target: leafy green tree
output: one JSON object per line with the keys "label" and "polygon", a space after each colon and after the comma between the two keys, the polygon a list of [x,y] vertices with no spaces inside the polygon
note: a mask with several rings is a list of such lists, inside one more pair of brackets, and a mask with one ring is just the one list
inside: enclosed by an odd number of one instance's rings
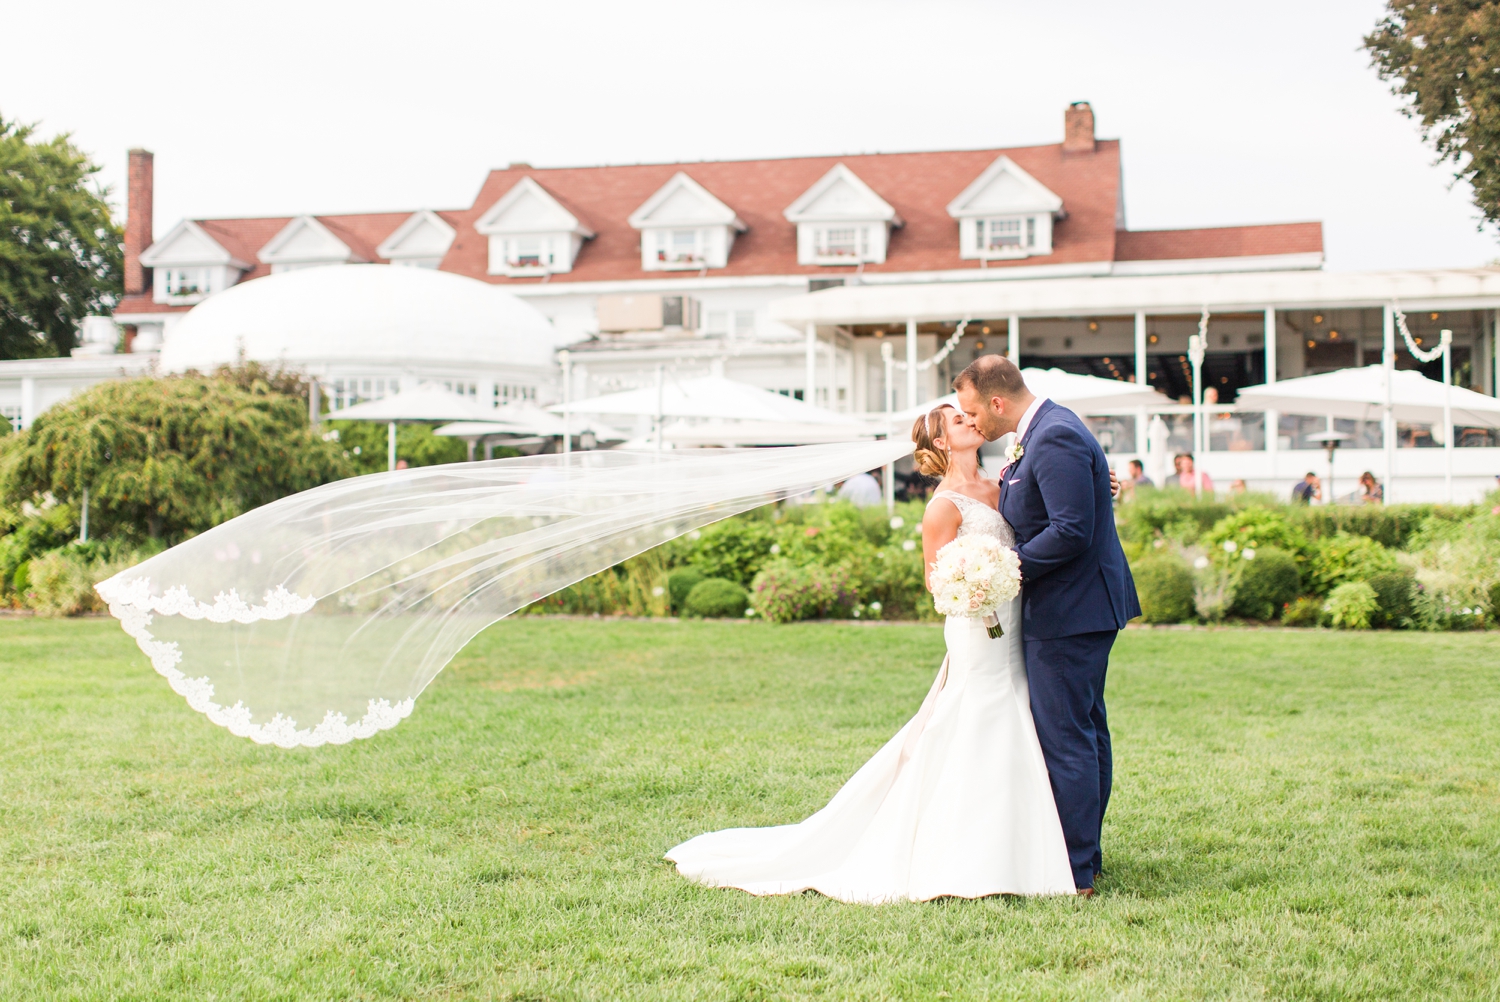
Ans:
{"label": "leafy green tree", "polygon": [[353,474],[338,444],[323,439],[309,428],[306,401],[295,393],[279,392],[273,380],[252,378],[239,370],[215,376],[191,375],[103,382],[45,411],[27,432],[0,440],[0,505],[16,506],[48,496],[77,509],[87,487],[91,534],[137,540],[147,538],[173,543],[281,497]]}
{"label": "leafy green tree", "polygon": [[74,345],[77,325],[85,315],[109,312],[122,289],[121,231],[111,219],[106,190],[93,180],[99,168],[63,134],[45,142],[33,140],[34,127],[0,119],[0,358],[17,358],[67,354]]}
{"label": "leafy green tree", "polygon": [[1387,14],[1363,41],[1382,80],[1393,82],[1393,92],[1408,100],[1402,113],[1421,122],[1424,138],[1434,146],[1441,160],[1456,164],[1455,176],[1471,185],[1484,222],[1500,222],[1500,3],[1495,0],[1389,0]]}

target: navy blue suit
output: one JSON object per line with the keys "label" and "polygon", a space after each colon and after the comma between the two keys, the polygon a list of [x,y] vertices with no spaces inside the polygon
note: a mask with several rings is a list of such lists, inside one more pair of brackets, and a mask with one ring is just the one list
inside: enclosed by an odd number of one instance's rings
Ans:
{"label": "navy blue suit", "polygon": [[1115,530],[1107,458],[1093,435],[1074,413],[1048,400],[1039,405],[1021,443],[1023,454],[1001,478],[1000,511],[1015,532],[1022,571],[1022,636],[1033,712],[1078,888],[1091,887],[1101,867],[1100,832],[1112,782],[1112,756],[1103,694],[1109,653],[1118,630],[1141,612],[1132,578]]}

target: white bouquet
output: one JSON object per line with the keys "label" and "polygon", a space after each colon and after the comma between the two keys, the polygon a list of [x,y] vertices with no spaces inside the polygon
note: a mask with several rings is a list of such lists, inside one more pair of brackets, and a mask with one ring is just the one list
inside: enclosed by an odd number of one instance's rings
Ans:
{"label": "white bouquet", "polygon": [[993,639],[1004,635],[997,613],[999,608],[1020,594],[1021,576],[1018,554],[992,537],[977,535],[959,536],[938,550],[930,577],[935,607],[940,614],[981,619]]}

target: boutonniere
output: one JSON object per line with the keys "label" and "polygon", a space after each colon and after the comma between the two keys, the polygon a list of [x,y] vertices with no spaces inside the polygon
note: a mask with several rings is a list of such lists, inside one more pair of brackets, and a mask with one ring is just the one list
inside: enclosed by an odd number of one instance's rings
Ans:
{"label": "boutonniere", "polygon": [[1005,456],[1008,465],[1013,465],[1019,461],[1024,454],[1024,449],[1019,441],[1015,441],[1005,450]]}

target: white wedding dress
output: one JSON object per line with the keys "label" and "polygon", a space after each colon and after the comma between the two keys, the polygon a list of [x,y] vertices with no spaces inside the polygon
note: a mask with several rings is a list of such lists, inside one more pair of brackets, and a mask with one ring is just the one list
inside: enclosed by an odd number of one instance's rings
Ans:
{"label": "white wedding dress", "polygon": [[[1064,839],[1030,709],[1019,621],[1019,599],[1000,610],[1005,637],[992,640],[979,620],[950,616],[944,629],[948,655],[918,713],[843,786],[826,807],[798,825],[731,829],[703,834],[672,849],[666,856],[684,876],[710,886],[738,888],[756,895],[790,894],[811,890],[848,902],[873,903],[957,896],[1074,894],[1075,888]],[[935,496],[955,505],[963,516],[959,535],[986,533],[1014,547],[1012,530],[996,510],[956,492],[940,491]]]}

